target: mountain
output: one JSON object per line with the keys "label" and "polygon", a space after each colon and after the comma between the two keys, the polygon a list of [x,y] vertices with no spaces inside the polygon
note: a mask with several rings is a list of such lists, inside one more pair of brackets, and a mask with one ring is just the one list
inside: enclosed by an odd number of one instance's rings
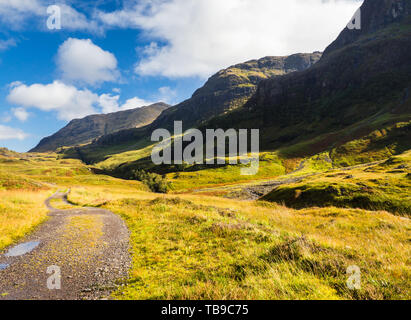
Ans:
{"label": "mountain", "polygon": [[[81,158],[93,163],[106,159],[107,155],[136,149],[137,142],[147,139],[155,128],[171,128],[174,120],[183,120],[185,127],[196,126],[203,130],[207,128],[260,128],[260,144],[262,151],[275,151],[281,159],[299,159],[327,151],[338,165],[354,164],[385,158],[411,148],[411,100],[408,95],[411,84],[411,23],[410,14],[411,0],[365,0],[361,8],[361,30],[344,29],[335,41],[327,48],[322,56],[318,53],[280,58],[266,58],[231,67],[212,76],[203,87],[195,92],[192,98],[163,112],[151,125],[141,128],[125,130],[101,137],[93,143],[78,150]],[[126,158],[118,157],[119,165],[126,171]],[[131,162],[128,167],[138,167],[141,163]],[[67,156],[79,156],[76,150]],[[296,61],[290,68],[287,62]]]}
{"label": "mountain", "polygon": [[149,124],[161,114],[165,110],[170,106],[163,103],[157,103],[152,105],[134,109],[106,114],[91,115],[81,119],[72,120],[68,125],[49,137],[42,139],[38,145],[29,152],[43,152],[54,151],[59,148],[65,146],[74,146],[89,143],[95,139],[105,135],[127,129],[141,127]]}
{"label": "mountain", "polygon": [[263,80],[306,69],[315,64],[321,58],[322,52],[315,52],[309,54],[305,53],[282,57],[267,57],[257,60],[253,60],[232,66],[226,69],[220,71],[207,80],[204,86],[196,91],[191,98],[175,106],[171,107],[166,110],[154,121],[148,126],[141,128],[125,130],[103,136],[85,149],[103,148],[112,145],[129,144],[151,136],[151,132],[158,128],[163,128],[172,130],[174,121],[183,121],[184,128],[192,128],[206,122],[212,118],[242,107],[256,91],[258,83]]}
{"label": "mountain", "polygon": [[[375,130],[388,128],[398,122],[411,120],[411,102],[409,98],[409,90],[411,86],[411,37],[410,0],[366,0],[361,7],[362,25],[360,30],[352,30],[345,28],[339,36],[325,51],[320,61],[307,70],[261,81],[253,97],[241,108],[212,120],[205,126],[224,128],[261,128],[262,146],[267,149],[287,148],[287,155],[302,156],[336,148],[346,142],[364,137]],[[411,139],[403,139],[395,147],[398,152],[407,148]],[[410,138],[408,130],[404,133]]]}
{"label": "mountain", "polygon": [[207,80],[204,86],[196,91],[191,98],[175,106],[170,108],[166,111],[152,123],[151,128],[172,128],[174,121],[179,120],[183,121],[184,127],[189,128],[193,127],[205,122],[210,119],[240,107],[256,92],[257,85],[263,80],[290,73],[304,70],[312,66],[320,59],[322,54],[318,51],[311,54],[295,54],[290,56],[280,57],[267,57],[257,60],[253,60],[232,66],[226,69],[220,71]]}

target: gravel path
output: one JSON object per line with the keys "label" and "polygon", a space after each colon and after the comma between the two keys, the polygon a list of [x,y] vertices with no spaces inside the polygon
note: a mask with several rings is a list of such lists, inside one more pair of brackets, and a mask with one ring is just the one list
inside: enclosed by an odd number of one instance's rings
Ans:
{"label": "gravel path", "polygon": [[35,232],[17,245],[0,252],[0,300],[54,300],[67,299],[71,300],[84,299],[107,299],[112,291],[116,289],[121,280],[127,278],[131,262],[129,250],[129,232],[124,222],[116,215],[109,211],[95,208],[84,208],[65,210],[54,209],[50,203],[50,199],[60,199],[67,203],[67,193],[58,192],[44,202],[49,210],[49,219],[37,228]]}
{"label": "gravel path", "polygon": [[[259,182],[247,183],[240,183],[231,185],[208,188],[198,189],[190,191],[194,193],[222,193],[224,198],[243,200],[248,201],[253,200],[257,200],[269,193],[278,187],[285,184],[291,184],[300,182],[308,178],[324,174],[324,172],[319,172],[307,174],[305,175],[295,176],[295,174],[305,169],[306,161],[302,161],[297,168],[297,169],[290,173],[280,177],[276,180],[267,180]],[[358,168],[376,166],[384,161],[377,161],[374,162],[347,167],[330,169],[329,172],[336,171],[347,171]]]}

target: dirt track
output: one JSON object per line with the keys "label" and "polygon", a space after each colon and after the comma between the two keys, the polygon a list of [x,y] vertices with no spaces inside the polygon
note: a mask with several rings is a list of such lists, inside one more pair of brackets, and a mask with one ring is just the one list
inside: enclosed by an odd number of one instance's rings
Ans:
{"label": "dirt track", "polygon": [[[49,219],[37,228],[35,232],[15,246],[0,252],[0,300],[31,299],[38,300],[61,299],[97,299],[108,298],[110,293],[116,288],[118,282],[128,276],[131,260],[129,252],[129,232],[123,221],[116,215],[109,211],[95,208],[84,208],[65,210],[54,209],[50,203],[50,199],[60,199],[67,203],[67,194],[58,192],[44,202],[49,210]],[[60,270],[61,289],[52,289],[58,285],[58,270],[52,266],[57,266]],[[24,253],[25,249],[35,247],[31,252]]]}
{"label": "dirt track", "polygon": [[[297,169],[290,173],[280,177],[275,180],[268,180],[251,183],[240,183],[231,185],[207,188],[192,190],[193,193],[220,193],[226,198],[250,201],[251,200],[257,200],[282,185],[296,183],[300,182],[308,178],[320,175],[324,172],[318,172],[301,175],[294,175],[303,170],[306,162],[302,161],[297,168]],[[341,168],[330,169],[329,172],[336,171],[348,171],[356,168],[369,167],[382,163],[383,161],[374,162]]]}

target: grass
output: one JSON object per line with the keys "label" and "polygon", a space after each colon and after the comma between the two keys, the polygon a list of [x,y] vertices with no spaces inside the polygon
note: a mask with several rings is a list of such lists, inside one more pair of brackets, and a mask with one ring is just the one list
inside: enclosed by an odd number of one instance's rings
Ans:
{"label": "grass", "polygon": [[51,206],[56,209],[60,210],[64,210],[73,209],[73,206],[69,204],[66,203],[60,199],[51,199],[50,202]]}
{"label": "grass", "polygon": [[[0,157],[0,182],[4,189],[0,191],[0,250],[21,238],[46,219],[46,209],[42,202],[56,190],[71,187],[70,202],[82,206],[102,207],[120,215],[126,222],[131,234],[131,251],[133,262],[129,277],[113,295],[114,299],[410,299],[410,220],[375,207],[371,210],[347,208],[349,201],[341,202],[341,209],[336,201],[326,204],[321,208],[304,205],[298,210],[267,201],[241,201],[191,193],[159,195],[151,192],[140,182],[123,180],[96,174],[78,160],[58,159],[56,155],[9,155]],[[409,165],[411,155],[410,151],[375,164],[346,169],[334,168],[328,152],[305,159],[281,159],[274,153],[261,154],[261,177],[279,175],[301,169],[292,175],[316,174],[300,184],[310,186],[322,184],[328,187],[339,186],[339,190],[347,184],[365,184],[374,191],[382,192],[390,199],[404,205],[409,197]],[[169,173],[169,178],[180,184],[179,191],[213,183],[238,182],[237,167],[224,167],[191,172]],[[361,290],[350,290],[347,286],[347,268],[353,264],[361,268]],[[59,208],[67,208],[61,201],[52,201]],[[287,185],[290,189],[301,185]]]}
{"label": "grass", "polygon": [[323,207],[330,206],[362,208],[372,210],[385,210],[402,215],[411,215],[411,180],[409,176],[411,172],[411,150],[401,155],[392,157],[385,161],[364,166],[360,166],[348,169],[339,169],[325,172],[325,173],[306,179],[298,183],[284,185],[280,186],[264,197],[264,200],[283,203],[290,207],[299,208],[303,208],[309,206],[319,206]]}
{"label": "grass", "polygon": [[200,170],[191,171],[188,167],[187,171],[181,172],[170,173],[165,176],[171,184],[174,191],[184,191],[220,185],[251,181],[252,180],[264,179],[276,177],[284,174],[286,170],[280,158],[278,158],[275,154],[267,153],[262,153],[260,156],[259,169],[258,174],[251,176],[241,175],[241,169],[246,166],[240,165],[229,165],[216,168],[207,168]]}
{"label": "grass", "polygon": [[0,195],[0,251],[11,244],[15,242],[33,230],[36,226],[45,221],[47,210],[44,204],[44,200],[52,193],[49,191],[43,191],[15,190],[9,191],[1,190]]}
{"label": "grass", "polygon": [[[221,198],[186,195],[157,197],[151,193],[142,192],[130,193],[112,189],[110,194],[101,186],[86,189],[74,189],[70,200],[84,206],[94,203],[121,215],[125,220],[131,232],[133,263],[130,279],[113,296],[118,299],[409,299],[410,285],[409,280],[410,272],[408,255],[410,248],[408,236],[411,227],[409,220],[381,211],[333,208],[295,210],[264,202],[241,202]],[[358,265],[362,271],[362,290],[350,291],[346,285],[346,268],[351,265]]]}
{"label": "grass", "polygon": [[372,133],[360,139],[350,141],[332,150],[331,157],[334,165],[341,167],[351,166],[359,164],[382,160],[387,158],[393,155],[402,153],[402,152],[411,148],[411,143],[408,132],[411,130],[411,121],[406,122],[400,122],[382,129],[373,131]]}
{"label": "grass", "polygon": [[[58,159],[56,154],[20,154],[0,148],[0,250],[14,243],[32,231],[37,226],[47,219],[47,209],[43,202],[58,189],[66,189],[72,186],[104,185],[108,187],[115,186],[132,191],[137,190],[147,190],[145,186],[136,181],[125,181],[106,176],[93,174],[87,167],[78,160]],[[67,209],[71,207],[59,200],[52,200],[52,204],[59,209]]]}

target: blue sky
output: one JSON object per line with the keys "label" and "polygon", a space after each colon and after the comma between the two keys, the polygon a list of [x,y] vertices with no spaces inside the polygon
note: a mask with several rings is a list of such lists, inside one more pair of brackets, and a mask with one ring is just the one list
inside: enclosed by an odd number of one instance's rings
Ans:
{"label": "blue sky", "polygon": [[[35,146],[41,138],[52,134],[64,126],[72,119],[95,113],[106,113],[138,107],[160,101],[175,104],[188,98],[214,73],[233,64],[270,55],[286,55],[299,52],[311,52],[324,49],[340,33],[362,1],[352,0],[184,0],[132,0],[92,1],[0,0],[0,146],[23,152]],[[46,23],[50,16],[46,9],[51,5],[58,5],[61,13],[61,30],[49,30]]]}

